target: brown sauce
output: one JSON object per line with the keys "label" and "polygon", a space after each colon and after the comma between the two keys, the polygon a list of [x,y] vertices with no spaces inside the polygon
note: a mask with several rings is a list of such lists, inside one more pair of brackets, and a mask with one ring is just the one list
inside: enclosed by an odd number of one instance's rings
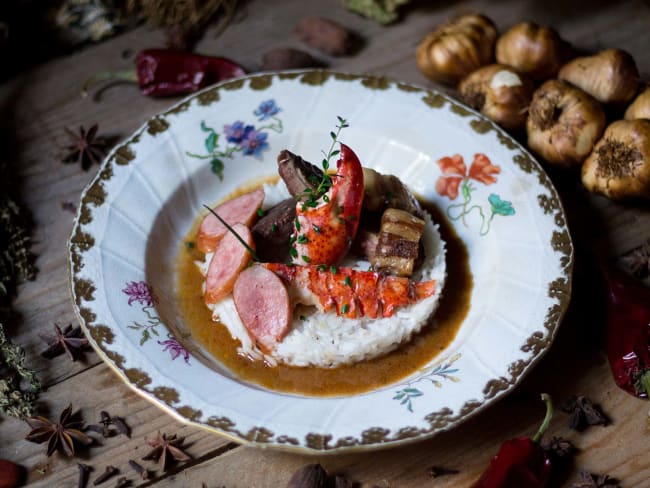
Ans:
{"label": "brown sauce", "polygon": [[[418,371],[445,349],[455,336],[468,311],[473,282],[470,270],[467,250],[443,214],[434,206],[424,205],[440,228],[441,235],[446,244],[447,277],[442,297],[432,323],[426,326],[408,343],[382,357],[336,368],[299,367],[285,366],[269,367],[261,361],[252,361],[237,354],[239,341],[232,339],[226,327],[211,320],[211,313],[204,304],[201,289],[203,278],[192,261],[202,259],[203,255],[184,248],[180,251],[177,266],[177,293],[180,310],[193,337],[240,380],[257,384],[272,390],[306,395],[327,396],[361,393],[384,387]],[[188,236],[187,241],[193,241],[199,221]]]}

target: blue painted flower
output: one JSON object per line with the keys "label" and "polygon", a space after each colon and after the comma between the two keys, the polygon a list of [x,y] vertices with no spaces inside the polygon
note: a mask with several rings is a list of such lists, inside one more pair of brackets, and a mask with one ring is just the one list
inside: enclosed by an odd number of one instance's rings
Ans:
{"label": "blue painted flower", "polygon": [[224,133],[226,137],[228,142],[231,142],[237,144],[241,143],[244,138],[246,137],[249,132],[254,130],[254,127],[250,125],[246,125],[241,121],[237,121],[230,125],[224,125]]}
{"label": "blue painted flower", "polygon": [[489,195],[488,200],[492,208],[492,212],[495,214],[505,216],[510,216],[515,214],[515,210],[512,205],[511,202],[503,200],[496,194],[493,193]]}
{"label": "blue painted flower", "polygon": [[267,134],[253,129],[246,133],[245,139],[241,141],[241,146],[243,150],[243,154],[248,155],[253,155],[256,157],[261,157],[261,152],[269,147],[267,140]]}
{"label": "blue painted flower", "polygon": [[259,107],[254,112],[255,115],[258,116],[260,121],[266,120],[270,117],[279,113],[280,109],[276,104],[275,99],[271,99],[261,103]]}

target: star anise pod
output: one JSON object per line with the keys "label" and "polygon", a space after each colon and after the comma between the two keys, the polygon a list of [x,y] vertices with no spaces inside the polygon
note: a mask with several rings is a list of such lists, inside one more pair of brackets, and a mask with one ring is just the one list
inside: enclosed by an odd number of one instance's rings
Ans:
{"label": "star anise pod", "polygon": [[554,460],[559,461],[570,460],[575,455],[578,450],[571,442],[561,437],[554,436],[550,438],[544,437],[540,443],[541,446],[546,453]]}
{"label": "star anise pod", "polygon": [[74,452],[75,442],[88,446],[93,443],[93,439],[82,432],[83,422],[72,419],[72,407],[70,404],[60,415],[58,422],[53,422],[46,418],[41,416],[28,417],[25,420],[33,430],[26,436],[26,440],[37,443],[48,443],[47,450],[47,456],[51,456],[56,451],[62,451],[68,456],[74,456]]}
{"label": "star anise pod", "polygon": [[620,258],[621,261],[628,270],[636,277],[641,278],[647,278],[650,274],[650,242],[632,250]]}
{"label": "star anise pod", "polygon": [[65,130],[69,137],[69,143],[65,148],[66,152],[62,160],[63,163],[80,163],[84,170],[88,170],[92,164],[98,164],[105,153],[107,142],[105,138],[97,136],[98,124],[94,124],[87,130],[80,126],[78,135],[66,127]]}
{"label": "star anise pod", "polygon": [[572,488],[620,488],[620,486],[615,478],[611,478],[607,475],[599,475],[590,473],[586,471],[580,472],[581,480],[573,483]]}
{"label": "star anise pod", "polygon": [[89,348],[88,340],[85,337],[80,327],[73,328],[71,323],[63,331],[58,324],[54,324],[55,332],[55,336],[40,335],[41,339],[47,343],[48,348],[40,354],[46,358],[50,359],[65,353],[74,362],[84,350]]}
{"label": "star anise pod", "polygon": [[569,428],[575,430],[580,431],[584,430],[587,426],[596,425],[608,425],[609,419],[598,406],[592,403],[589,399],[584,396],[578,396],[572,395],[563,403],[559,407],[562,411],[570,414],[569,423]]}
{"label": "star anise pod", "polygon": [[186,461],[192,458],[182,450],[182,447],[184,437],[177,438],[176,434],[172,435],[162,434],[158,432],[157,437],[152,441],[146,441],[153,449],[142,458],[144,460],[151,460],[158,461],[160,468],[163,472],[166,471],[166,467],[169,456],[170,457],[177,461]]}

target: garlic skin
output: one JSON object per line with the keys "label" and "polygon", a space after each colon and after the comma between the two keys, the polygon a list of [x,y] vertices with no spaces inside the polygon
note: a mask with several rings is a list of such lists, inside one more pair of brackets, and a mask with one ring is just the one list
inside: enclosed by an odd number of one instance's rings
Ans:
{"label": "garlic skin", "polygon": [[630,101],[637,92],[639,80],[639,73],[635,61],[629,53],[619,49],[607,49],[593,56],[579,57],[565,64],[558,73],[558,78],[565,80],[585,91],[604,104],[624,104]]}
{"label": "garlic skin", "polygon": [[606,123],[605,114],[600,104],[592,97],[581,90],[565,82],[558,80],[549,80],[537,89],[533,95],[526,124],[529,148],[548,162],[561,167],[579,166],[590,153],[603,131]]}
{"label": "garlic skin", "polygon": [[528,76],[536,81],[540,81],[555,77],[567,56],[568,46],[554,29],[529,22],[523,22],[515,25],[499,37],[496,44],[496,59],[498,63],[511,66],[519,72]]}
{"label": "garlic skin", "polygon": [[464,77],[478,68],[492,61],[494,46],[497,36],[497,30],[493,22],[487,17],[476,14],[471,14],[458,17],[440,26],[421,41],[416,51],[416,59],[419,69],[430,79],[437,82],[454,85]]}
{"label": "garlic skin", "polygon": [[461,99],[471,107],[478,110],[504,128],[510,131],[520,131],[525,127],[527,109],[532,97],[534,87],[532,81],[519,73],[511,67],[499,64],[493,64],[483,67],[473,72],[461,81],[458,88]]}
{"label": "garlic skin", "polygon": [[648,86],[636,97],[626,110],[624,117],[626,120],[643,119],[650,119],[650,86]]}
{"label": "garlic skin", "polygon": [[603,136],[598,142],[582,167],[582,183],[591,192],[598,193],[617,200],[636,198],[650,199],[650,120],[618,120],[608,126]]}

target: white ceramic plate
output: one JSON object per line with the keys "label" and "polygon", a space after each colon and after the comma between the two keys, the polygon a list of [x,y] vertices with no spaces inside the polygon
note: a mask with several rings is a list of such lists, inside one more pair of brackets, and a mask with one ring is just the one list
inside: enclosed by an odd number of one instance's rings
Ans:
{"label": "white ceramic plate", "polygon": [[[84,191],[69,245],[70,275],[75,310],[94,348],[128,385],[176,417],[241,441],[263,446],[312,451],[354,450],[393,445],[427,437],[457,425],[513,389],[549,346],[569,301],[572,264],[572,246],[559,198],[546,174],[528,153],[492,123],[458,103],[435,92],[378,78],[313,71],[252,76],[207,89],[153,118],[108,156],[97,176]],[[469,312],[453,342],[427,367],[400,382],[368,393],[330,398],[319,398],[277,393],[237,380],[232,373],[189,352],[195,349],[175,305],[175,258],[189,229],[204,203],[215,202],[247,183],[276,172],[276,154],[286,147],[310,160],[319,161],[339,115],[350,123],[340,138],[355,150],[363,165],[397,175],[416,192],[445,211],[468,250],[474,283]]]}

